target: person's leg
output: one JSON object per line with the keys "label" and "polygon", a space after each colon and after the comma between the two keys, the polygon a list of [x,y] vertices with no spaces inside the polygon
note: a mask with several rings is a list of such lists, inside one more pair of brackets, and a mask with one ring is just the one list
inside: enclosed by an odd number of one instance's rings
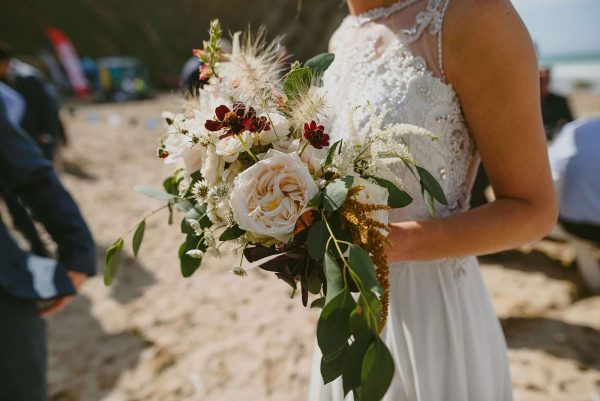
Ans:
{"label": "person's leg", "polygon": [[0,401],[47,401],[46,382],[46,330],[45,321],[39,316],[37,306],[35,301],[20,299],[10,296],[0,289]]}

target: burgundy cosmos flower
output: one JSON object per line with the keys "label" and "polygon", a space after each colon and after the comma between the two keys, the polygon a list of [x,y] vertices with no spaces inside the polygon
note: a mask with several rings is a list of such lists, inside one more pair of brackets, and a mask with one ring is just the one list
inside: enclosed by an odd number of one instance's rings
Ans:
{"label": "burgundy cosmos flower", "polygon": [[307,139],[312,146],[317,149],[321,149],[324,147],[329,146],[329,135],[324,133],[324,125],[317,125],[316,121],[313,120],[310,124],[305,122],[304,129],[304,138]]}
{"label": "burgundy cosmos flower", "polygon": [[240,134],[246,131],[254,133],[270,130],[270,124],[265,116],[258,117],[253,107],[246,108],[244,104],[240,102],[236,102],[233,106],[233,111],[223,104],[215,109],[215,120],[207,120],[205,126],[207,130],[214,132],[223,130],[224,134],[219,137],[219,139]]}

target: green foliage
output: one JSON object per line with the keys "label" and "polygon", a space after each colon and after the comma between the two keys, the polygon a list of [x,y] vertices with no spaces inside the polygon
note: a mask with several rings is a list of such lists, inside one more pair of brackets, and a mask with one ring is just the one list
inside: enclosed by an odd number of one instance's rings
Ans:
{"label": "green foliage", "polygon": [[375,178],[373,179],[381,186],[388,189],[388,195],[389,193],[388,202],[388,206],[391,208],[402,208],[407,206],[412,203],[413,199],[408,193],[402,190],[395,185],[391,182],[383,179]]}
{"label": "green foliage", "polygon": [[331,53],[322,53],[313,57],[306,62],[303,66],[310,68],[314,76],[321,76],[329,67],[334,60],[335,55]]}
{"label": "green foliage", "polygon": [[187,278],[193,275],[194,273],[200,266],[202,259],[194,258],[191,257],[186,254],[187,250],[196,249],[195,247],[190,247],[190,243],[186,240],[187,241],[183,242],[179,249],[180,268],[182,273],[183,277]]}
{"label": "green foliage", "polygon": [[342,375],[344,364],[349,347],[347,343],[336,353],[329,359],[325,357],[321,359],[320,370],[325,385],[333,381]]}
{"label": "green foliage", "polygon": [[327,242],[330,236],[325,223],[322,219],[318,221],[314,222],[308,233],[307,242],[306,242],[309,255],[315,260],[322,260],[327,244]]}
{"label": "green foliage", "polygon": [[316,295],[320,293],[322,287],[322,283],[321,278],[319,274],[319,270],[317,267],[313,266],[310,270],[306,278],[307,286],[309,292]]}
{"label": "green foliage", "polygon": [[236,239],[240,237],[245,234],[246,231],[242,229],[236,224],[229,227],[220,235],[219,240],[222,241],[228,241]]}
{"label": "green foliage", "polygon": [[342,144],[344,140],[338,140],[331,145],[328,150],[325,158],[322,164],[322,168],[325,169],[329,166],[330,166],[333,160],[336,150],[341,149]]}
{"label": "green foliage", "polygon": [[336,179],[327,185],[324,192],[323,199],[323,208],[328,211],[334,211],[340,208],[346,200],[348,192],[352,185],[355,177],[350,176],[346,176],[341,178]]}
{"label": "green foliage", "polygon": [[336,296],[341,293],[344,288],[344,282],[342,272],[340,268],[334,259],[329,252],[325,252],[324,261],[323,263],[327,286],[326,303],[327,304],[331,303]]}
{"label": "green foliage", "polygon": [[415,166],[419,175],[422,191],[428,193],[436,200],[443,205],[448,205],[447,199],[441,186],[435,178],[425,169],[419,166]]}
{"label": "green foliage", "polygon": [[361,339],[353,342],[350,346],[345,359],[342,374],[343,387],[345,395],[354,389],[360,387],[361,383],[361,379],[362,361],[370,345],[369,339]]}
{"label": "green foliage", "polygon": [[124,244],[124,240],[120,237],[108,250],[106,255],[105,264],[104,278],[104,282],[106,286],[110,286],[112,283],[119,269],[122,252]]}
{"label": "green foliage", "polygon": [[378,401],[382,399],[391,383],[394,372],[394,362],[390,353],[385,344],[378,338],[374,343],[370,345],[363,359],[361,373],[360,401]]}
{"label": "green foliage", "polygon": [[284,82],[284,92],[289,99],[295,99],[300,97],[306,93],[310,87],[312,82],[313,76],[311,69],[307,67],[303,67],[292,70],[287,76]]}
{"label": "green foliage", "polygon": [[144,218],[137,227],[133,236],[132,246],[134,257],[137,257],[144,236],[146,224],[145,219]]}
{"label": "green foliage", "polygon": [[349,253],[348,262],[351,269],[356,275],[360,281],[362,287],[381,296],[383,292],[377,281],[375,270],[375,268],[368,253],[364,249],[357,245],[349,245]]}
{"label": "green foliage", "polygon": [[176,198],[176,196],[169,193],[163,192],[150,187],[142,186],[137,186],[133,188],[135,191],[145,195],[152,199],[164,201],[168,201],[172,200]]}
{"label": "green foliage", "polygon": [[349,316],[356,304],[350,292],[345,289],[328,302],[322,310],[317,327],[317,341],[325,359],[332,360],[343,347],[347,345],[350,337],[349,322]]}

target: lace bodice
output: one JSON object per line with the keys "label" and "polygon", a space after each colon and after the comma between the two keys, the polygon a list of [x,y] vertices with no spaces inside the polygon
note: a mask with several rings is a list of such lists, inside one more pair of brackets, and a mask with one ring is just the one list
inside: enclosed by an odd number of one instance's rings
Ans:
{"label": "lace bodice", "polygon": [[[438,137],[437,141],[422,137],[401,138],[410,148],[418,163],[430,171],[442,185],[449,202],[449,206],[435,205],[439,216],[445,216],[468,208],[470,188],[479,160],[455,90],[444,77],[442,46],[442,27],[445,13],[449,0],[404,0],[388,8],[377,9],[359,16],[348,16],[333,35],[330,46],[337,57],[324,76],[324,84],[329,102],[335,109],[336,118],[331,121],[330,132],[333,140],[342,139],[347,131],[348,116],[352,109],[370,102],[377,112],[388,111],[385,122],[413,124],[428,129]],[[399,165],[396,170],[403,180],[408,192],[416,196],[414,202],[407,208],[395,210],[391,213],[391,221],[429,218],[425,201],[419,196],[420,186],[404,168]],[[364,124],[368,116],[365,108],[355,111],[356,125]]]}

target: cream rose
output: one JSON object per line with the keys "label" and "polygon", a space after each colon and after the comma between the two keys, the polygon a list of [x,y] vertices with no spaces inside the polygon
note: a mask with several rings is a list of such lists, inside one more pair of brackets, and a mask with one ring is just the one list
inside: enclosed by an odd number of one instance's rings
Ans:
{"label": "cream rose", "polygon": [[266,158],[260,161],[240,174],[236,179],[231,199],[231,204],[235,220],[242,229],[247,230],[255,234],[275,238],[280,241],[287,242],[292,236],[297,219],[306,211],[308,202],[318,192],[318,188],[305,165],[296,154],[285,154],[271,149]]}

